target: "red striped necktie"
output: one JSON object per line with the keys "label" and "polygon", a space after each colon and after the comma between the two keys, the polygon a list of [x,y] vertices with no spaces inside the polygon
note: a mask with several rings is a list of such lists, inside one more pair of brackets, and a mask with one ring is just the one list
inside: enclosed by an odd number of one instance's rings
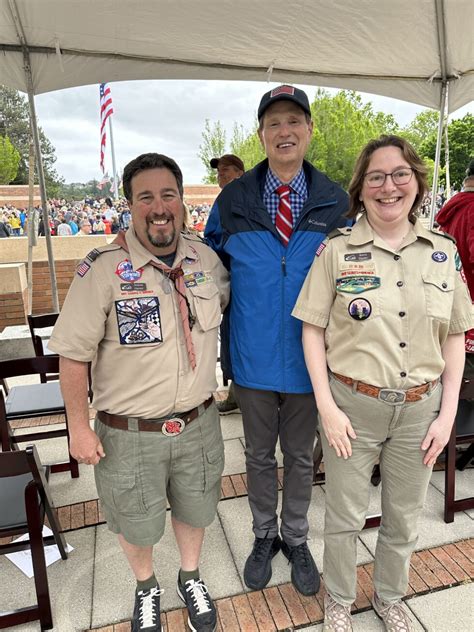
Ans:
{"label": "red striped necktie", "polygon": [[275,190],[279,196],[279,205],[276,218],[276,228],[280,236],[282,243],[287,246],[293,230],[293,218],[289,199],[290,193],[290,187],[287,185],[281,185]]}

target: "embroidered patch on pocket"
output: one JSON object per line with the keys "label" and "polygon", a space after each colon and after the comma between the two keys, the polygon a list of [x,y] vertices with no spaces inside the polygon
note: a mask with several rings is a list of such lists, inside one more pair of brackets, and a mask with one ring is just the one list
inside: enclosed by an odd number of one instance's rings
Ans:
{"label": "embroidered patch on pocket", "polygon": [[119,300],[115,302],[120,342],[121,345],[144,344],[163,342],[161,322],[158,297],[155,296],[151,297]]}

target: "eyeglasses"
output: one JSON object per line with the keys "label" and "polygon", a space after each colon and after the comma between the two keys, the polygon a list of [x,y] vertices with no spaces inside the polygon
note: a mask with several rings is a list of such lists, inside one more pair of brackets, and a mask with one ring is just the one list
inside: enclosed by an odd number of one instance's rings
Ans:
{"label": "eyeglasses", "polygon": [[395,185],[404,185],[409,183],[413,175],[413,169],[409,167],[398,169],[391,173],[387,173],[379,171],[374,171],[366,173],[364,177],[369,188],[377,188],[383,186],[386,180],[387,176],[391,176],[392,180]]}

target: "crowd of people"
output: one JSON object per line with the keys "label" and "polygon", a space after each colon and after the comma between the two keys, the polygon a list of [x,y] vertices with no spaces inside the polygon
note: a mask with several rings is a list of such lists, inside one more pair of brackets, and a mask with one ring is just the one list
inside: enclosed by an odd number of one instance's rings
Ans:
{"label": "crowd of people", "polygon": [[[76,202],[69,202],[64,199],[49,199],[50,232],[52,236],[96,235],[111,234],[116,234],[121,230],[127,231],[131,217],[129,208],[125,198],[114,201],[109,197],[98,199],[87,199]],[[27,235],[28,219],[26,208],[17,208],[9,204],[0,208],[0,237],[19,237]],[[202,235],[205,227],[210,209],[210,204],[186,205],[185,228]],[[37,230],[38,236],[44,236],[45,232],[40,206],[35,208],[38,219]]]}
{"label": "crowd of people", "polygon": [[[324,632],[351,632],[351,606],[356,596],[357,537],[365,524],[372,469],[379,462],[382,485],[382,515],[375,554],[373,607],[388,632],[412,632],[416,629],[403,600],[407,590],[409,563],[419,534],[417,525],[434,463],[448,441],[455,417],[466,354],[472,353],[474,318],[472,308],[472,242],[466,223],[453,223],[469,200],[457,200],[441,218],[443,225],[454,227],[458,240],[471,239],[459,252],[451,235],[425,227],[417,216],[428,189],[426,166],[406,139],[387,134],[366,144],[357,161],[348,193],[305,159],[314,128],[306,92],[285,84],[264,94],[258,108],[258,134],[267,158],[248,172],[239,158],[228,154],[212,160],[222,189],[211,209],[188,210],[184,203],[182,171],[173,159],[158,153],[141,154],[126,166],[123,178],[126,203],[93,203],[75,213],[60,201],[54,204],[57,235],[76,218],[105,234],[105,220],[120,227],[127,216],[127,232],[119,232],[113,242],[92,250],[78,267],[48,347],[61,356],[61,386],[68,413],[71,454],[81,463],[93,465],[102,509],[137,581],[131,632],[160,632],[160,587],[153,562],[153,548],[163,536],[167,504],[180,557],[176,591],[187,608],[189,628],[195,632],[215,632],[217,625],[216,607],[198,567],[205,530],[215,519],[225,452],[215,400],[218,328],[224,311],[221,350],[243,420],[248,495],[254,540],[243,569],[246,587],[261,591],[271,579],[273,558],[281,552],[289,561],[292,583],[303,596],[315,595],[320,590],[320,573],[308,545],[309,515],[313,476],[313,452],[317,431],[323,446],[326,482],[324,545]],[[96,419],[93,430],[89,424],[88,367],[91,362]],[[283,455],[281,511],[276,450],[278,442]],[[465,182],[467,192],[472,192],[472,172]]]}

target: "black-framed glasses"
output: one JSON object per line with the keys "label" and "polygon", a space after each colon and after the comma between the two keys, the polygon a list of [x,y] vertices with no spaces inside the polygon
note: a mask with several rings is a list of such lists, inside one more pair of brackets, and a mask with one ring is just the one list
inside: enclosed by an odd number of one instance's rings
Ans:
{"label": "black-framed glasses", "polygon": [[370,188],[377,188],[383,186],[388,176],[390,176],[395,185],[404,185],[409,183],[413,175],[414,169],[407,166],[396,170],[390,173],[386,173],[381,171],[374,171],[366,173],[364,177],[367,184]]}

